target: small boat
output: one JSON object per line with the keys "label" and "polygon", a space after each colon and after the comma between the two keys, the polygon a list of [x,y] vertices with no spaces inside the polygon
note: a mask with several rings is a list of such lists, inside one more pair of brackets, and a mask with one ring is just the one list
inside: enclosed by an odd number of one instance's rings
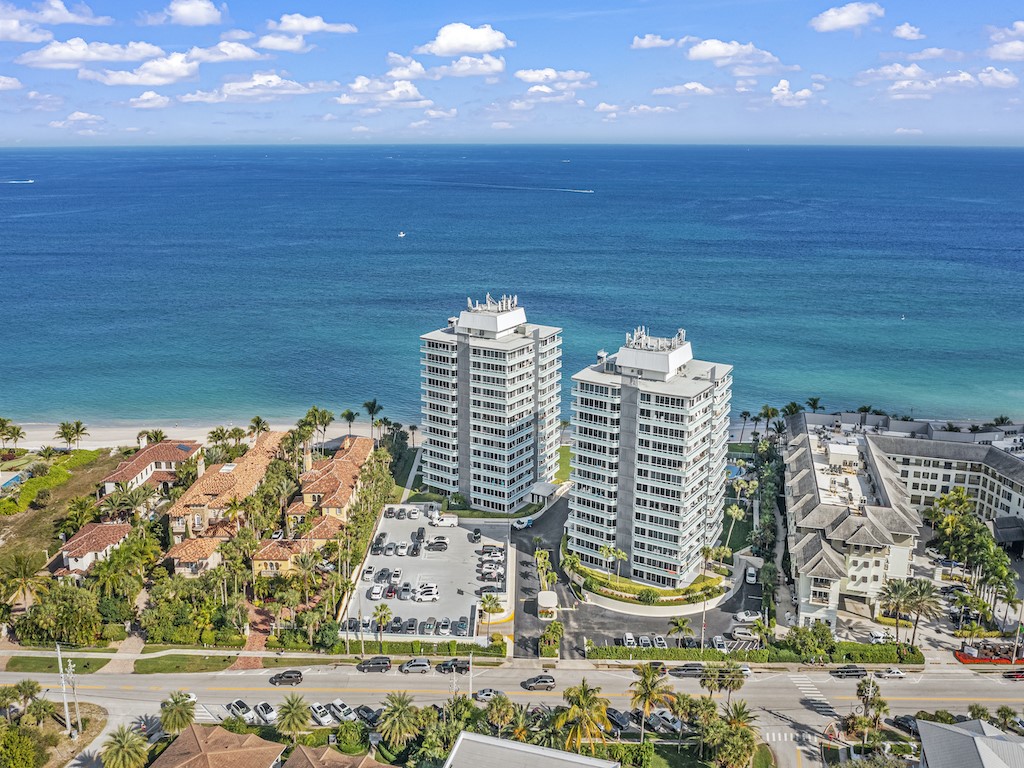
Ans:
{"label": "small boat", "polygon": [[400,231],[398,234],[399,239],[400,238],[402,238],[406,237],[406,233],[404,231]]}

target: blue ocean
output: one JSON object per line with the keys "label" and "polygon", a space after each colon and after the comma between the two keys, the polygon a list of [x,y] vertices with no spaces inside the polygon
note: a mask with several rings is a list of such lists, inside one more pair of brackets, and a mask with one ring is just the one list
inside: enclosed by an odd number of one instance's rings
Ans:
{"label": "blue ocean", "polygon": [[3,304],[0,415],[24,421],[87,420],[247,421],[252,415],[293,420],[313,403],[337,411],[376,397],[390,418],[408,423],[418,415],[418,336],[464,308],[467,297],[516,293],[532,321],[563,326],[566,408],[569,376],[640,324],[663,336],[685,327],[697,357],[734,364],[734,412],[818,396],[829,410],[865,404],[918,416],[961,417],[1024,416],[1024,150],[992,149],[807,148],[622,146],[442,146],[274,147],[23,150],[0,151],[0,182],[0,196],[0,256]]}

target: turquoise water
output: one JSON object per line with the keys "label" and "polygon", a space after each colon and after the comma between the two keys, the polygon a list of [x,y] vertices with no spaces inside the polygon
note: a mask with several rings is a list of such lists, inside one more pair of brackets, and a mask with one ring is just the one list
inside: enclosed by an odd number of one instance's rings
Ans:
{"label": "turquoise water", "polygon": [[666,336],[685,326],[697,357],[735,364],[734,412],[818,396],[829,409],[864,405],[943,417],[1024,415],[1024,312],[1019,301],[1024,274],[1024,152],[1018,150],[633,147],[465,147],[178,148],[122,150],[11,150],[0,152],[0,181],[35,179],[33,184],[0,184],[0,261],[3,265],[4,353],[0,367],[0,415],[21,420],[247,420],[252,414],[292,419],[313,403],[337,411],[376,396],[393,419],[409,421],[418,413],[418,337],[464,307],[467,295],[517,293],[533,321],[564,326],[565,378],[640,323]]}

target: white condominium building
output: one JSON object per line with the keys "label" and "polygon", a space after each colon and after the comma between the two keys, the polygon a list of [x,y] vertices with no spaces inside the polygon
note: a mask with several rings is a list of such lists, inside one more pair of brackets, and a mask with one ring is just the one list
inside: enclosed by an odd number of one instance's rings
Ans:
{"label": "white condominium building", "polygon": [[614,572],[618,564],[600,553],[608,545],[627,553],[625,572],[637,581],[671,589],[687,584],[699,573],[702,546],[712,546],[721,535],[726,477],[726,459],[732,377],[732,365],[695,360],[683,329],[671,338],[650,337],[645,328],[637,328],[615,355],[598,354],[597,363],[573,375],[573,450],[567,545],[586,565]]}
{"label": "white condominium building", "polygon": [[536,482],[551,482],[557,470],[560,422],[561,328],[528,323],[515,295],[495,300],[488,295],[484,303],[467,301],[467,309],[449,319],[447,327],[421,335],[422,447],[420,470],[426,485],[444,494],[460,493],[473,508],[509,513],[525,505]]}

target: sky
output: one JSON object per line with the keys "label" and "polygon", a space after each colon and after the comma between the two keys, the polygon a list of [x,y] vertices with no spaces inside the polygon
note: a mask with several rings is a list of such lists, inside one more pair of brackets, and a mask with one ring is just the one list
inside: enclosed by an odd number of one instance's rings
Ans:
{"label": "sky", "polygon": [[1009,1],[911,0],[830,4],[811,0],[585,0],[308,2],[299,0],[94,0],[88,4],[0,0],[0,146],[63,146],[328,143],[715,143],[1024,145],[1021,77],[1024,72],[1024,6]]}

